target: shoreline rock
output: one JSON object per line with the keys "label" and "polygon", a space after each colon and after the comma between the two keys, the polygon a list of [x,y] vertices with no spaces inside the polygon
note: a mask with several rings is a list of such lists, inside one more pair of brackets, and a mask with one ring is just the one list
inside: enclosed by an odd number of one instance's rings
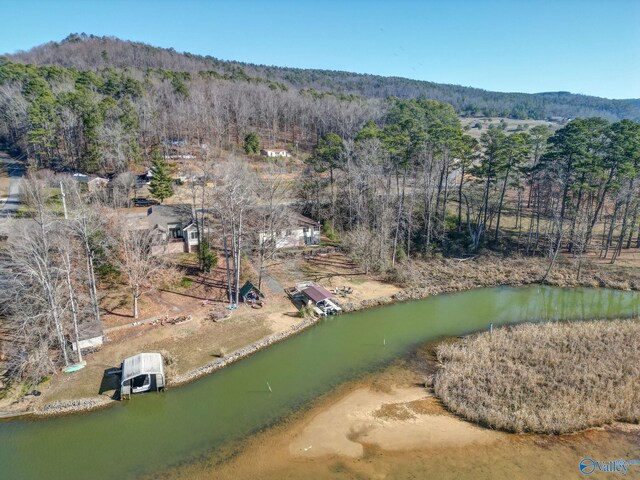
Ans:
{"label": "shoreline rock", "polygon": [[320,318],[310,318],[284,331],[266,337],[260,340],[226,355],[222,358],[212,361],[202,366],[185,373],[168,382],[169,387],[180,386],[192,382],[212,373],[262,350],[269,346],[293,336],[314,325],[320,321]]}
{"label": "shoreline rock", "polygon": [[45,417],[60,416],[83,412],[91,411],[108,407],[115,404],[115,400],[104,397],[91,397],[86,398],[67,400],[59,400],[45,404],[31,412],[25,412],[25,415],[31,415],[39,417]]}

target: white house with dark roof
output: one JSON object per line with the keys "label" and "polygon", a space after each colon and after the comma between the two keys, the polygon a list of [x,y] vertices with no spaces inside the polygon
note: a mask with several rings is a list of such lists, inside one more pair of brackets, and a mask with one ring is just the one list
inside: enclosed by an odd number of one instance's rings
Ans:
{"label": "white house with dark roof", "polygon": [[265,149],[261,150],[261,155],[269,157],[291,157],[291,155],[287,150],[278,148],[268,148],[270,149]]}

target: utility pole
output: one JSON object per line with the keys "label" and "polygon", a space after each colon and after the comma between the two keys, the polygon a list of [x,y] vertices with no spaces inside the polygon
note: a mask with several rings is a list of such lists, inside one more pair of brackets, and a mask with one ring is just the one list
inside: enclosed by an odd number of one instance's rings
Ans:
{"label": "utility pole", "polygon": [[65,194],[62,181],[60,181],[60,185],[61,195],[63,205],[64,215],[65,220],[69,219],[68,218],[68,217]]}

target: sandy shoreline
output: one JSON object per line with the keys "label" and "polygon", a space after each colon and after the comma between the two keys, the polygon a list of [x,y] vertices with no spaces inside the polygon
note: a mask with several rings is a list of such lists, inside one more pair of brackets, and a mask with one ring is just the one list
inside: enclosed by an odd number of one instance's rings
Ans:
{"label": "sandy shoreline", "polygon": [[328,455],[337,455],[355,458],[364,457],[364,444],[375,445],[384,450],[412,450],[417,448],[454,447],[464,447],[482,444],[490,444],[504,438],[504,434],[475,426],[449,414],[440,406],[438,401],[422,387],[410,387],[394,388],[390,393],[375,391],[363,387],[352,392],[314,417],[290,443],[289,450],[293,456],[313,458]]}
{"label": "sandy shoreline", "polygon": [[222,480],[302,478],[324,480],[435,478],[440,479],[489,479],[580,478],[578,466],[580,459],[590,455],[600,458],[640,456],[640,425],[616,424],[569,435],[510,434],[477,426],[447,411],[426,387],[416,385],[425,373],[415,368],[432,346],[423,349],[411,358],[398,361],[386,369],[345,384],[283,421],[232,446],[228,450],[212,452],[210,457],[163,471],[167,479],[184,480],[217,478]]}

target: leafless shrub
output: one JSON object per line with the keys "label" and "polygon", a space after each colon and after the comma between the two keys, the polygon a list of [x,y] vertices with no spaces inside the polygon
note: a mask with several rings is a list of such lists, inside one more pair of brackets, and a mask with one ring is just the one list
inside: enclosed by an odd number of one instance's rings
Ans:
{"label": "leafless shrub", "polygon": [[217,305],[208,312],[207,317],[210,321],[216,322],[224,320],[230,317],[230,310],[223,305]]}
{"label": "leafless shrub", "polygon": [[177,373],[177,368],[178,360],[176,356],[167,350],[161,350],[160,352],[162,356],[166,375],[167,379],[170,379],[175,377]]}

